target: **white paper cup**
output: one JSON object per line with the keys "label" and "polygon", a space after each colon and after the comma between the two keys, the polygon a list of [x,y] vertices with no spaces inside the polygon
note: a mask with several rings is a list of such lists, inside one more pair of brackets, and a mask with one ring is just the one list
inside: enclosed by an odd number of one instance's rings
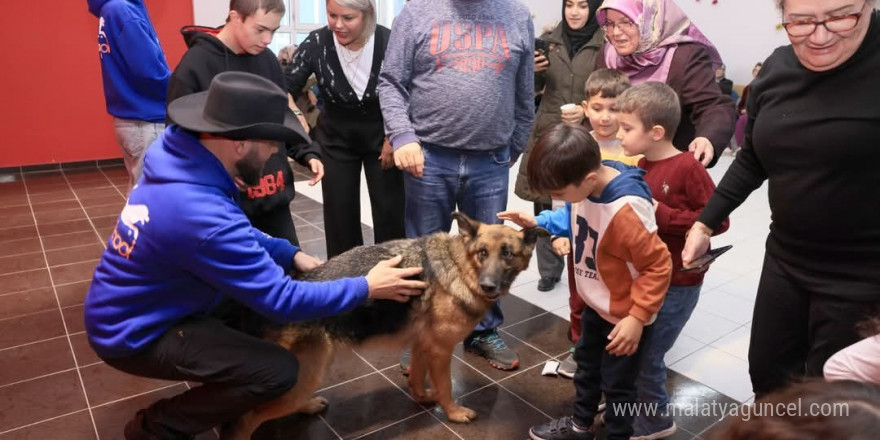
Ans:
{"label": "white paper cup", "polygon": [[575,103],[570,103],[561,106],[560,109],[562,113],[566,113],[574,111],[577,107]]}

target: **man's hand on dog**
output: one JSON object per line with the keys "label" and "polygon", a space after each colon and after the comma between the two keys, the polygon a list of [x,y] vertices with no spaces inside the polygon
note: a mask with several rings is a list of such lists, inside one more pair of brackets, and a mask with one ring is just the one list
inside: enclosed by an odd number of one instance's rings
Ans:
{"label": "man's hand on dog", "polygon": [[636,352],[642,335],[644,324],[638,319],[630,315],[624,318],[613,328],[608,337],[611,342],[605,348],[610,354],[618,356],[629,356]]}
{"label": "man's hand on dog", "polygon": [[426,282],[406,279],[422,273],[422,267],[396,268],[402,262],[402,255],[382,261],[372,268],[366,276],[369,287],[369,298],[376,299],[388,299],[400,302],[407,302],[411,296],[420,295],[427,286]]}
{"label": "man's hand on dog", "polygon": [[418,178],[422,177],[424,168],[424,157],[421,145],[415,142],[414,142],[403,145],[393,153],[395,164],[398,168]]}
{"label": "man's hand on dog", "polygon": [[533,228],[538,226],[537,222],[534,216],[524,211],[504,211],[497,214],[497,217],[502,220],[510,221],[525,229]]}
{"label": "man's hand on dog", "polygon": [[294,254],[293,265],[296,271],[301,272],[307,272],[313,270],[325,262],[304,252],[299,251]]}

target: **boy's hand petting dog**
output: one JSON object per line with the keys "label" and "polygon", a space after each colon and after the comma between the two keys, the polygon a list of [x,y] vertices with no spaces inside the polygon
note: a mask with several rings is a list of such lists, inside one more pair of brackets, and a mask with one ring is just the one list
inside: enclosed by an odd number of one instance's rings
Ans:
{"label": "boy's hand petting dog", "polygon": [[510,221],[523,228],[530,229],[538,226],[537,222],[534,216],[524,211],[505,211],[497,213],[497,217],[502,220]]}
{"label": "boy's hand petting dog", "polygon": [[299,251],[294,254],[293,261],[293,265],[295,270],[299,272],[307,272],[313,270],[325,262],[304,252]]}
{"label": "boy's hand petting dog", "polygon": [[572,252],[571,251],[570,240],[566,237],[556,237],[552,242],[553,249],[556,254],[560,256],[565,256]]}
{"label": "boy's hand petting dog", "polygon": [[605,348],[610,354],[618,356],[629,356],[636,352],[642,335],[644,323],[634,317],[629,315],[620,321],[613,329],[607,338],[612,341]]}
{"label": "boy's hand petting dog", "polygon": [[388,299],[400,302],[407,302],[411,296],[420,295],[427,286],[426,282],[407,279],[422,273],[422,267],[397,268],[403,257],[399,255],[393,258],[380,262],[370,270],[366,277],[369,287],[369,298],[376,299]]}

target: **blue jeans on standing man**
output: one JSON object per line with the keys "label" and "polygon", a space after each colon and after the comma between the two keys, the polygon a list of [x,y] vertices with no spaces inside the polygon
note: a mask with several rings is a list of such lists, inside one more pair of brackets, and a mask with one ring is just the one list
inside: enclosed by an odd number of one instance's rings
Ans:
{"label": "blue jeans on standing man", "polygon": [[[668,412],[669,397],[666,391],[667,368],[664,359],[665,355],[674,344],[697,304],[702,284],[692,286],[670,286],[667,292],[662,306],[653,325],[653,330],[646,339],[642,355],[637,386],[642,411],[637,415],[633,424],[636,435],[658,432],[671,427],[674,420]],[[657,404],[655,414],[645,414],[645,409],[653,404]]]}
{"label": "blue jeans on standing man", "polygon": [[[458,150],[423,144],[422,149],[425,161],[423,176],[418,178],[404,172],[405,206],[405,228],[408,239],[438,232],[449,232],[452,222],[451,214],[456,208],[473,219],[488,224],[501,224],[496,214],[506,209],[508,193],[510,154],[508,147],[491,150]],[[474,331],[495,330],[503,321],[503,314],[497,301],[481,322],[475,327]]]}

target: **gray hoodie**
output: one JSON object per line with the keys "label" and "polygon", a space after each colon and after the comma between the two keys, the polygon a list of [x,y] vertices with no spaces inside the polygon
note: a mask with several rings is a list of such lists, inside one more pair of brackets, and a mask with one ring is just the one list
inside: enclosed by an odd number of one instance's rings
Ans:
{"label": "gray hoodie", "polygon": [[534,32],[529,10],[516,0],[414,0],[406,5],[394,23],[378,85],[379,96],[387,134],[395,150],[406,143],[415,142],[442,147],[467,150],[493,150],[509,146],[514,161],[525,147],[534,117],[534,67],[533,62]]}

